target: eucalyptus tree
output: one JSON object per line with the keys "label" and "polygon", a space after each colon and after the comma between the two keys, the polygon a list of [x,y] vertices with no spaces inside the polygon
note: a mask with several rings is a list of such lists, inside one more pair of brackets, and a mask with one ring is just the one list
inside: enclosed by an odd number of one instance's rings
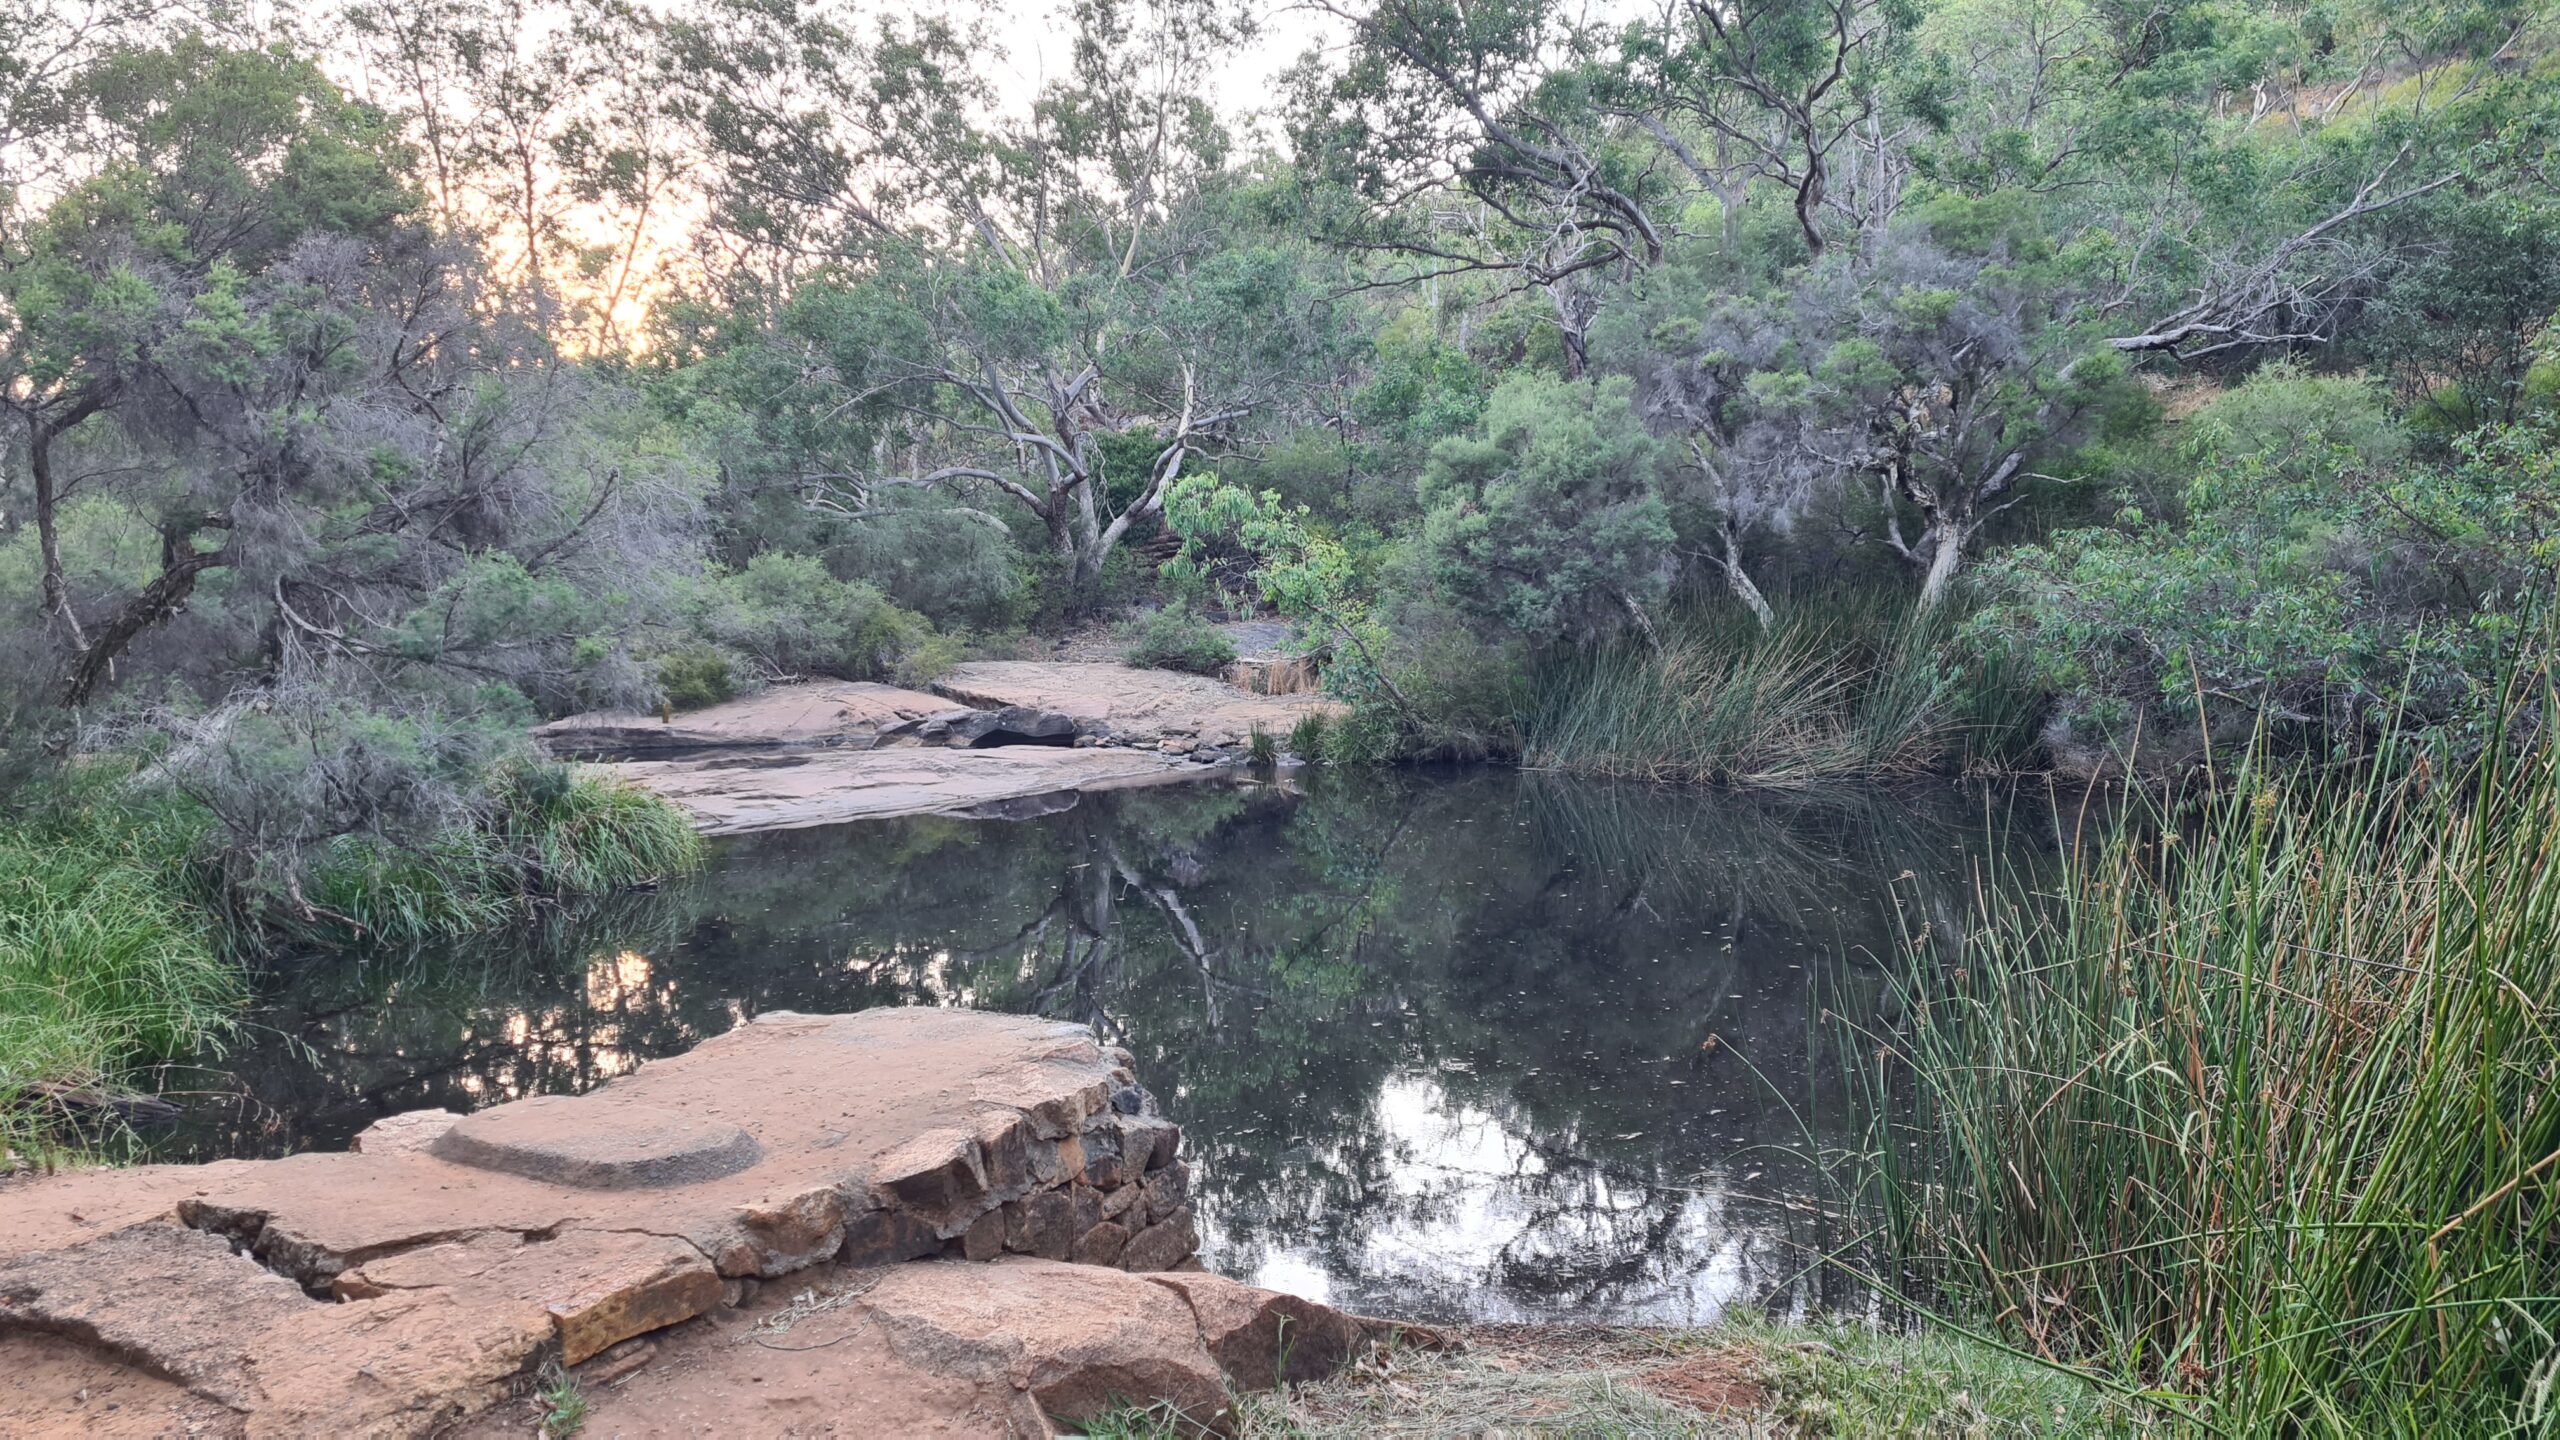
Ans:
{"label": "eucalyptus tree", "polygon": [[794,474],[804,496],[853,521],[887,512],[895,488],[939,488],[998,521],[1026,514],[1079,604],[1093,595],[1107,561],[1132,533],[1160,517],[1167,489],[1189,468],[1240,443],[1248,424],[1289,399],[1292,358],[1322,322],[1320,298],[1292,242],[1236,237],[1228,139],[1205,97],[1212,67],[1241,31],[1212,0],[1088,0],[1075,6],[1068,67],[1024,102],[997,92],[986,34],[942,17],[864,22],[856,11],[827,4],[722,3],[671,29],[664,65],[705,152],[723,300],[757,318],[754,331],[721,339],[762,348],[746,366],[770,378],[746,403],[791,420]]}
{"label": "eucalyptus tree", "polygon": [[1753,552],[1771,538],[1785,535],[1836,478],[1850,418],[1818,404],[1799,360],[1809,346],[1820,348],[1837,331],[1846,300],[1836,274],[1786,290],[1773,285],[1729,289],[1706,281],[1711,261],[1694,242],[1680,245],[1665,266],[1632,282],[1593,336],[1601,365],[1634,378],[1634,412],[1650,430],[1675,437],[1663,489],[1683,557],[1708,565],[1764,628],[1774,624],[1775,613],[1754,573]]}
{"label": "eucalyptus tree", "polygon": [[376,111],[348,102],[306,58],[184,34],[163,47],[111,51],[77,78],[96,123],[101,163],[37,214],[0,262],[13,404],[31,424],[40,626],[22,663],[49,673],[52,702],[86,707],[118,680],[173,681],[205,698],[344,661],[389,686],[506,684],[555,705],[591,689],[638,699],[618,629],[656,584],[686,568],[696,543],[689,460],[610,387],[557,357],[532,316],[487,292],[477,246],[421,223],[404,153]]}
{"label": "eucalyptus tree", "polygon": [[[2112,424],[2140,423],[2151,404],[2124,361],[2095,331],[2089,257],[2054,246],[2031,206],[2012,191],[1974,201],[1951,196],[1917,209],[1888,236],[1808,377],[1821,403],[1846,423],[1850,441],[1836,456],[1844,473],[1868,477],[1879,487],[1885,544],[1919,577],[1922,607],[1941,604],[1990,521],[2029,497],[2031,483],[2077,480],[2076,452]],[[1905,507],[1919,515],[1919,533],[1906,538],[1900,518]]]}
{"label": "eucalyptus tree", "polygon": [[1486,5],[1406,0],[1359,6],[1328,1],[1318,6],[1348,25],[1354,44],[1339,69],[1308,61],[1293,74],[1289,127],[1303,167],[1327,192],[1315,216],[1330,241],[1387,258],[1409,280],[1488,272],[1545,295],[1551,303],[1569,374],[1579,374],[1587,359],[1585,336],[1604,281],[1660,259],[1667,225],[1657,212],[1675,190],[1626,143],[1604,101],[1616,89],[1603,34],[1575,24],[1554,7],[1512,0]]}

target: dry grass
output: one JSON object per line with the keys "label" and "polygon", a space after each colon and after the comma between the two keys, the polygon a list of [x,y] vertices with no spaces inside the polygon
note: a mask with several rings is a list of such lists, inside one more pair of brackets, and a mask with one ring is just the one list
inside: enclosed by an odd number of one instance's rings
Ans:
{"label": "dry grass", "polygon": [[[1379,1440],[1383,1437],[1602,1437],[1921,1436],[1938,1437],[2143,1436],[2169,1432],[2160,1420],[2071,1375],[1958,1339],[1847,1327],[1813,1329],[1739,1320],[1701,1330],[1586,1326],[1482,1326],[1456,1332],[1461,1348],[1445,1351],[1391,1348],[1372,1353],[1329,1381],[1236,1397],[1236,1434],[1247,1440]],[[1185,1433],[1180,1417],[1141,1410],[1106,1415],[1086,1428],[1089,1436],[1139,1440]]]}

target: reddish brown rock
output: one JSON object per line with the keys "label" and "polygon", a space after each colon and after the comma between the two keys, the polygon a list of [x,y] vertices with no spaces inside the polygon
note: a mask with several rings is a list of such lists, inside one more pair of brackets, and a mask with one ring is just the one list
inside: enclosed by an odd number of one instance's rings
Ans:
{"label": "reddish brown rock", "polygon": [[807,827],[907,815],[978,812],[1053,795],[1070,804],[1078,793],[1182,781],[1220,773],[1175,757],[1120,748],[1070,748],[1030,745],[981,750],[901,749],[788,753],[756,758],[640,760],[600,768],[678,804],[706,834],[734,834]]}
{"label": "reddish brown rock", "polygon": [[181,1435],[227,1439],[243,1434],[242,1417],[220,1403],[84,1344],[57,1336],[22,1332],[9,1338],[0,1354],[0,1436],[75,1435],[120,1440]]}
{"label": "reddish brown rock", "polygon": [[1149,1280],[1182,1295],[1194,1313],[1201,1339],[1227,1376],[1242,1388],[1258,1389],[1330,1376],[1367,1344],[1375,1325],[1321,1304],[1200,1272],[1150,1275]]}
{"label": "reddish brown rock", "polygon": [[1183,1207],[1160,1219],[1132,1237],[1120,1257],[1120,1266],[1131,1271],[1166,1271],[1189,1257],[1197,1247],[1198,1237],[1194,1217],[1188,1207]]}
{"label": "reddish brown rock", "polygon": [[1028,1393],[1049,1418],[1068,1421],[1083,1420],[1139,1396],[1168,1405],[1210,1424],[1228,1408],[1222,1376],[1203,1344],[1190,1308],[1168,1292],[1107,1269],[1010,1259],[983,1266],[921,1264],[895,1269],[863,1299],[896,1353],[918,1368],[945,1375],[1004,1384]]}
{"label": "reddish brown rock", "polygon": [[1066,1193],[1045,1190],[1007,1208],[1008,1229],[1007,1248],[1015,1253],[1050,1259],[1065,1259],[1078,1235],[1074,1202]]}
{"label": "reddish brown rock", "polygon": [[759,1144],[736,1124],[643,1104],[590,1105],[573,1096],[536,1096],[473,1115],[448,1126],[424,1148],[444,1161],[581,1189],[640,1189],[694,1184],[738,1173],[762,1158]]}
{"label": "reddish brown rock", "polygon": [[1066,715],[1125,744],[1152,747],[1170,738],[1197,744],[1234,744],[1258,729],[1283,737],[1308,713],[1341,714],[1340,703],[1313,693],[1254,694],[1212,678],[1111,664],[1050,661],[963,663],[932,688],[957,702],[986,710],[1015,706]]}
{"label": "reddish brown rock", "polygon": [[1073,1263],[1100,1266],[1116,1265],[1131,1235],[1124,1225],[1110,1221],[1102,1221],[1090,1228],[1077,1241],[1069,1254]]}
{"label": "reddish brown rock", "polygon": [[424,1149],[463,1118],[458,1112],[446,1110],[422,1110],[394,1115],[375,1121],[351,1140],[350,1149],[357,1152],[378,1155],[406,1153]]}
{"label": "reddish brown rock", "polygon": [[634,1242],[613,1267],[590,1265],[579,1288],[546,1305],[560,1342],[563,1364],[577,1364],[620,1342],[703,1314],[722,1302],[724,1285],[708,1261],[684,1242],[635,1236],[624,1238]]}
{"label": "reddish brown rock", "polygon": [[1188,1168],[1178,1163],[1146,1176],[1145,1193],[1150,1219],[1160,1220],[1171,1215],[1188,1202]]}
{"label": "reddish brown rock", "polygon": [[[0,1378],[22,1368],[49,1378],[20,1387],[25,1414],[76,1411],[70,1376],[157,1375],[192,1398],[183,1403],[132,1380],[155,1404],[213,1402],[249,1433],[435,1433],[521,1394],[525,1376],[551,1358],[573,1364],[723,1307],[778,1303],[753,1282],[809,1269],[884,1277],[868,1311],[884,1339],[847,1340],[841,1356],[800,1367],[811,1385],[844,1383],[827,1366],[865,1355],[913,1384],[865,1418],[910,1417],[915,1433],[986,1433],[1085,1410],[1107,1394],[1203,1401],[1217,1369],[1190,1321],[1168,1325],[1170,1293],[1104,1267],[1180,1264],[1197,1244],[1188,1208],[1138,1230],[1151,1191],[1133,1176],[1160,1144],[1126,1056],[1074,1025],[955,1011],[892,1008],[849,1017],[773,1015],[580,1097],[521,1102],[455,1122],[436,1116],[376,1127],[362,1152],[37,1178],[0,1188]],[[947,1248],[977,1260],[1009,1248],[1089,1261],[1056,1277],[980,1282],[970,1272],[1018,1266],[896,1265]],[[1128,1306],[1069,1318],[1011,1313],[1025,1298]],[[1108,1194],[1089,1184],[1088,1153],[1128,1180]],[[655,1381],[663,1361],[624,1382]]]}
{"label": "reddish brown rock", "polygon": [[0,1324],[64,1336],[134,1360],[206,1397],[237,1408],[253,1404],[261,1394],[255,1361],[256,1340],[308,1309],[323,1308],[295,1284],[234,1253],[222,1238],[162,1221],[146,1221],[64,1249],[21,1254],[0,1268]]}
{"label": "reddish brown rock", "polygon": [[986,1261],[995,1259],[1005,1251],[1006,1219],[1001,1210],[992,1210],[980,1217],[962,1236],[961,1247],[963,1258],[970,1261]]}
{"label": "reddish brown rock", "polygon": [[886,734],[936,718],[952,719],[967,712],[943,697],[870,682],[815,681],[771,686],[735,700],[666,718],[634,712],[587,712],[536,727],[535,737],[560,753],[583,756],[599,754],[656,754],[708,749],[867,746]]}

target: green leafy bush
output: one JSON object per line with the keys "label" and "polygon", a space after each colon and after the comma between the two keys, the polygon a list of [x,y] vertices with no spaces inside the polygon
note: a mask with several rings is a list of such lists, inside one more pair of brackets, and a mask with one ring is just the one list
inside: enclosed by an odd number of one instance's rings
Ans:
{"label": "green leafy bush", "polygon": [[2154,741],[2242,735],[2262,717],[2310,737],[2353,746],[2392,726],[2476,728],[2503,657],[2549,604],[2551,567],[2560,553],[2560,449],[2549,429],[2521,424],[2467,436],[2444,463],[2412,463],[2379,393],[2366,383],[2272,366],[2192,418],[2181,459],[2192,470],[2179,516],[2124,512],[2115,528],[2073,530],[1993,558],[1979,577],[1984,607],[1968,628],[1976,647],[2026,663],[2035,682],[2055,693],[2063,726],[2086,741],[2125,744],[2140,729]]}
{"label": "green leafy bush", "polygon": [[1180,671],[1200,675],[1219,675],[1237,658],[1235,648],[1226,635],[1189,607],[1176,605],[1157,609],[1142,622],[1123,654],[1128,664],[1139,667]]}
{"label": "green leafy bush", "polygon": [[677,711],[699,709],[734,698],[738,684],[729,656],[717,647],[706,643],[689,643],[658,658],[653,674],[669,705]]}
{"label": "green leafy bush", "polygon": [[1632,411],[1632,386],[1621,377],[1584,386],[1525,371],[1504,380],[1488,401],[1478,434],[1446,438],[1432,448],[1421,486],[1427,512],[1418,544],[1433,587],[1489,623],[1544,639],[1610,633],[1627,623],[1630,610],[1660,600],[1673,532],[1659,489],[1666,455]]}
{"label": "green leafy bush", "polygon": [[616,887],[691,868],[699,847],[682,813],[663,800],[534,756],[513,724],[454,717],[430,705],[379,711],[316,679],[274,688],[258,699],[195,717],[161,719],[172,743],[150,771],[157,785],[116,803],[136,803],[159,787],[184,796],[205,822],[197,850],[210,874],[204,893],[245,930],[275,929],[320,943],[424,939],[494,926],[514,916],[527,896]]}
{"label": "green leafy bush", "polygon": [[833,571],[874,584],[891,602],[940,626],[990,630],[1018,622],[1027,602],[1019,552],[1005,531],[977,513],[940,504],[913,502],[890,508],[855,525],[827,551]]}
{"label": "green leafy bush", "polygon": [[777,676],[822,675],[858,680],[892,679],[903,659],[925,645],[935,632],[927,620],[890,602],[876,586],[836,579],[815,555],[770,553],[757,556],[741,570],[703,585],[697,609],[697,626],[711,641],[750,657],[769,673]]}

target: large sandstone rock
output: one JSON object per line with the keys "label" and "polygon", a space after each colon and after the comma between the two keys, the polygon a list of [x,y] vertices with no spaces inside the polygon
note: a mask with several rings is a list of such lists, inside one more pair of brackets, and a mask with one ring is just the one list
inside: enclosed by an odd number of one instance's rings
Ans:
{"label": "large sandstone rock", "polygon": [[958,667],[933,696],[884,686],[817,682],[773,687],[754,696],[668,720],[618,713],[585,714],[542,726],[534,734],[559,754],[619,760],[610,771],[676,802],[705,833],[728,834],[929,813],[1024,819],[1067,807],[1079,793],[1216,774],[1212,761],[1235,761],[1256,730],[1284,738],[1304,714],[1339,708],[1316,694],[1255,695],[1207,678],[1097,663],[989,662]]}
{"label": "large sandstone rock", "polygon": [[1311,712],[1339,713],[1340,704],[1315,693],[1252,694],[1216,679],[1120,665],[1064,662],[980,662],[960,665],[932,688],[955,701],[982,709],[1016,707],[1068,716],[1080,725],[1126,745],[1153,747],[1168,741],[1192,741],[1201,746],[1232,746],[1244,744],[1257,728],[1283,741],[1301,718]]}
{"label": "large sandstone rock", "polygon": [[1321,1376],[1390,1332],[1431,1344],[1437,1338],[1202,1273],[1139,1278],[1111,1269],[1010,1257],[986,1266],[932,1261],[881,1271],[833,1271],[793,1294],[771,1293],[724,1325],[695,1324],[662,1337],[650,1363],[628,1379],[591,1393],[590,1431],[628,1437],[722,1434],[1043,1436],[1126,1403],[1159,1405],[1193,1433],[1222,1432],[1231,1420],[1229,1390]]}
{"label": "large sandstone rock", "polygon": [[1335,1356],[1362,1342],[1364,1323],[1195,1275],[1134,1276],[1187,1263],[1197,1238],[1177,1135],[1136,1082],[1128,1055],[1067,1024],[939,1009],[882,1009],[844,1017],[774,1014],[579,1097],[550,1097],[372,1131],[362,1152],[63,1175],[0,1188],[0,1373],[34,1377],[0,1391],[0,1432],[71,1426],[99,1386],[132,1393],[158,1417],[210,1403],[238,1433],[433,1433],[501,1404],[547,1358],[573,1365],[737,1304],[795,1273],[868,1276],[858,1309],[868,1328],[833,1358],[788,1366],[809,1392],[879,1403],[845,1413],[913,1419],[899,1433],[1003,1433],[1091,1413],[1112,1396],[1218,1410],[1224,1376],[1298,1373],[1268,1356],[1291,1325]]}
{"label": "large sandstone rock", "polygon": [[710,759],[642,761],[613,765],[609,770],[684,807],[705,834],[726,834],[796,828],[917,814],[951,813],[1015,819],[1064,807],[1077,793],[1182,780],[1217,773],[1168,755],[1121,748],[1075,748],[1044,745],[1011,745],[987,749],[901,748]]}
{"label": "large sandstone rock", "polygon": [[720,1178],[750,1167],[762,1156],[757,1142],[735,1124],[632,1103],[600,1108],[569,1096],[537,1096],[481,1113],[444,1127],[426,1148],[433,1155],[452,1162],[579,1188],[613,1189],[665,1187]]}
{"label": "large sandstone rock", "polygon": [[535,737],[559,753],[584,757],[658,755],[710,749],[868,746],[886,734],[939,718],[952,719],[966,712],[943,697],[876,683],[814,681],[773,686],[736,700],[666,718],[634,712],[607,711],[582,713],[536,727]]}

